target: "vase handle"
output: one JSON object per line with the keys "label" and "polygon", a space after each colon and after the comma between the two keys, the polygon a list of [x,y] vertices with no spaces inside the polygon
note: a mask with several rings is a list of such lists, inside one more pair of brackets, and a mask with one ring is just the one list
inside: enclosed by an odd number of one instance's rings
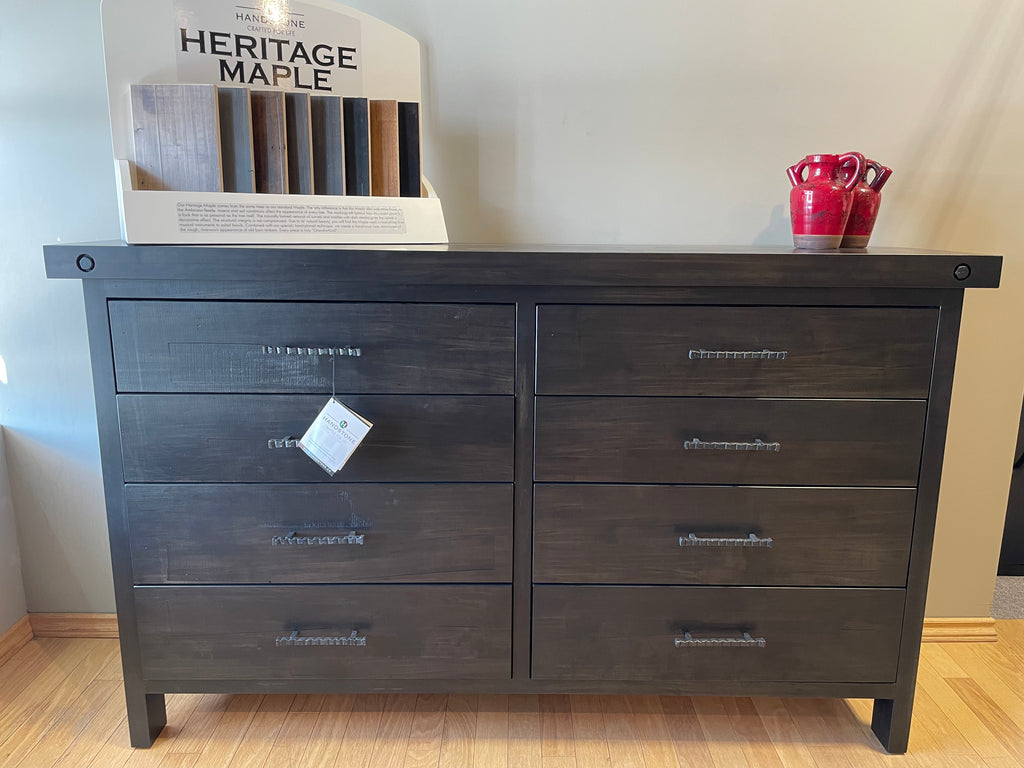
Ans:
{"label": "vase handle", "polygon": [[872,160],[868,160],[867,164],[869,168],[875,171],[875,175],[869,185],[872,190],[879,192],[892,173],[892,169],[884,166]]}
{"label": "vase handle", "polygon": [[806,159],[801,161],[797,164],[787,168],[787,174],[794,188],[803,182],[803,174],[808,164]]}
{"label": "vase handle", "polygon": [[859,182],[861,177],[864,161],[863,155],[855,152],[846,154],[839,156],[836,168],[836,175],[838,179],[840,169],[852,160],[855,164],[854,172],[844,184],[845,189],[848,191],[852,190]]}

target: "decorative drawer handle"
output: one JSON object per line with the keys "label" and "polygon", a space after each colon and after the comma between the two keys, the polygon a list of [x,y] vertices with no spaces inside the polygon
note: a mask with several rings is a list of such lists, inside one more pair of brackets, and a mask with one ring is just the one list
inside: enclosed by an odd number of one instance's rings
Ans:
{"label": "decorative drawer handle", "polygon": [[276,536],[272,538],[272,546],[291,545],[355,545],[364,546],[365,534],[357,534],[354,530],[343,536],[299,536],[296,532],[292,532],[286,536]]}
{"label": "decorative drawer handle", "polygon": [[267,444],[270,449],[295,448],[299,447],[299,440],[292,438],[286,438],[282,439],[268,439]]}
{"label": "decorative drawer handle", "polygon": [[752,548],[770,548],[774,545],[772,537],[760,538],[753,533],[746,538],[697,537],[694,533],[690,533],[687,537],[679,537],[678,543],[680,547],[729,547]]}
{"label": "decorative drawer handle", "polygon": [[766,647],[766,640],[762,637],[754,638],[747,632],[743,632],[741,638],[693,638],[690,632],[684,632],[683,638],[675,638],[674,642],[675,648],[686,647],[753,647],[762,648]]}
{"label": "decorative drawer handle", "polygon": [[264,354],[311,356],[346,356],[361,357],[361,349],[357,347],[346,346],[342,347],[312,347],[270,346],[264,345],[262,348]]}
{"label": "decorative drawer handle", "polygon": [[689,360],[706,359],[716,359],[771,360],[783,360],[787,358],[788,351],[776,351],[765,349],[758,351],[732,351],[722,350],[722,351],[699,349],[690,349],[689,354]]}
{"label": "decorative drawer handle", "polygon": [[318,636],[300,637],[298,631],[293,631],[290,635],[277,637],[274,644],[278,647],[291,646],[367,646],[367,636],[361,636],[354,629],[349,636]]}
{"label": "decorative drawer handle", "polygon": [[710,450],[733,451],[776,452],[781,451],[781,442],[767,442],[757,439],[752,442],[714,441],[704,441],[696,437],[683,443],[684,450]]}

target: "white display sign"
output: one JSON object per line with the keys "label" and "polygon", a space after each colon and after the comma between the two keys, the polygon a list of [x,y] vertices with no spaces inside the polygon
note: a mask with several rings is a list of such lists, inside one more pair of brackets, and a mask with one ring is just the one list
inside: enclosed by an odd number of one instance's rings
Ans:
{"label": "white display sign", "polygon": [[247,0],[236,4],[198,0],[174,0],[175,28],[171,35],[176,54],[178,81],[185,83],[210,83],[222,85],[243,85],[263,89],[304,90],[314,94],[329,94],[347,96],[362,94],[361,26],[358,19],[339,12],[304,3],[281,0]]}

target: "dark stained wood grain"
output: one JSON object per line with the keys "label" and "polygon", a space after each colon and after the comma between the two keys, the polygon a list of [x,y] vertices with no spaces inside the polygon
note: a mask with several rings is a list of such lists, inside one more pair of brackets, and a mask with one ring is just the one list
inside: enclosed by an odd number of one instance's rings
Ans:
{"label": "dark stained wood grain", "polygon": [[511,482],[513,478],[513,397],[474,397],[338,395],[342,402],[375,425],[344,467],[331,478],[298,448],[268,449],[267,439],[300,438],[329,399],[329,394],[319,396],[243,395],[118,395],[125,482],[418,482]]}
{"label": "dark stained wood grain", "polygon": [[252,90],[250,93],[253,129],[253,148],[256,191],[260,193],[287,194],[289,190],[287,125],[285,110],[285,94],[281,92]]}
{"label": "dark stained wood grain", "polygon": [[290,194],[314,194],[314,168],[312,122],[310,94],[300,92],[286,92],[285,97],[285,106],[288,158],[287,162],[289,182],[288,190]]}
{"label": "dark stained wood grain", "polygon": [[316,95],[311,97],[312,141],[314,190],[317,195],[345,195],[345,185],[344,125],[341,96]]}
{"label": "dark stained wood grain", "polygon": [[[338,392],[443,394],[512,394],[515,370],[515,310],[513,306],[411,304],[389,303],[320,303],[111,301],[109,311],[119,392],[331,392],[333,378]],[[358,347],[362,353],[357,357],[304,356],[266,353],[262,347]]]}
{"label": "dark stained wood grain", "polygon": [[[917,401],[782,400],[723,398],[653,398],[537,397],[536,480],[543,482],[679,483],[719,484],[916,486],[925,417],[925,403]],[[683,444],[695,438],[705,441],[779,442],[780,451],[685,450]]]}
{"label": "dark stained wood grain", "polygon": [[[144,676],[149,679],[186,678],[292,680],[307,678],[363,679],[411,679],[436,677],[510,679],[510,588],[498,586],[332,586],[308,585],[304,586],[220,587],[135,587]],[[276,646],[276,638],[299,631],[300,636],[349,636],[353,630],[366,639],[366,646]]]}
{"label": "dark stained wood grain", "polygon": [[[533,676],[540,679],[591,680],[699,680],[891,682],[895,679],[904,590],[682,587],[537,586],[534,591]],[[696,638],[741,637],[743,632],[766,639],[766,647],[675,647],[674,641],[688,631]]]}
{"label": "dark stained wood grain", "polygon": [[[539,485],[535,489],[534,522],[534,580],[538,582],[583,583],[902,587],[906,584],[916,493],[914,489],[866,489],[663,486]],[[678,540],[692,534],[702,538],[773,538],[772,547],[681,547]]]}
{"label": "dark stained wood grain", "polygon": [[[791,307],[690,307],[584,306],[541,306],[538,313],[537,388],[538,394],[601,395],[695,395],[759,397],[866,397],[925,398],[928,392],[938,312],[930,309],[899,309]],[[727,358],[729,352],[767,352],[766,357]]]}
{"label": "dark stained wood grain", "polygon": [[[745,247],[494,245],[360,246],[292,246],[249,248],[218,246],[132,246],[121,243],[51,244],[43,247],[49,278],[95,279],[308,281],[402,285],[477,285],[613,287],[767,288],[868,288],[873,289],[998,287],[1002,257],[910,249],[869,249],[865,251],[814,253],[773,246]],[[75,263],[81,253],[89,253],[97,267],[86,274]],[[750,303],[775,303],[768,292],[751,292]],[[962,263],[972,270],[967,280],[957,280],[953,270]]]}
{"label": "dark stained wood grain", "polygon": [[[512,570],[512,485],[467,484],[225,485],[127,485],[126,502],[136,583],[264,583],[511,582]],[[329,537],[343,537],[352,532],[362,536],[361,543],[329,543]],[[299,537],[301,543],[288,544],[288,537]]]}
{"label": "dark stained wood grain", "polygon": [[255,193],[255,179],[253,149],[253,131],[249,89],[238,87],[218,87],[217,91],[220,123],[221,152],[225,192]]}

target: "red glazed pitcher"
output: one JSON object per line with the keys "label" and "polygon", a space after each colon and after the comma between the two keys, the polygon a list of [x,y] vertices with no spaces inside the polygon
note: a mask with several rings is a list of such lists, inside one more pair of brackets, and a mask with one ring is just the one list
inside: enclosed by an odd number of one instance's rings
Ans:
{"label": "red glazed pitcher", "polygon": [[[892,173],[891,169],[882,165],[871,159],[866,159],[853,192],[853,201],[841,245],[845,248],[863,248],[867,245],[876,220],[880,204],[880,190]],[[840,168],[841,179],[847,183],[853,171],[852,164],[847,163]],[[874,171],[874,177],[870,184],[866,181],[869,169]]]}
{"label": "red glazed pitcher", "polygon": [[[796,248],[814,250],[838,248],[842,240],[852,204],[853,189],[857,182],[864,164],[863,156],[858,153],[848,153],[843,155],[825,154],[808,156],[798,164],[787,169],[787,173],[794,187],[791,191],[790,202],[793,235]],[[844,182],[840,177],[840,168],[847,163],[852,163],[853,176]],[[805,170],[809,171],[805,181],[803,176]]]}

